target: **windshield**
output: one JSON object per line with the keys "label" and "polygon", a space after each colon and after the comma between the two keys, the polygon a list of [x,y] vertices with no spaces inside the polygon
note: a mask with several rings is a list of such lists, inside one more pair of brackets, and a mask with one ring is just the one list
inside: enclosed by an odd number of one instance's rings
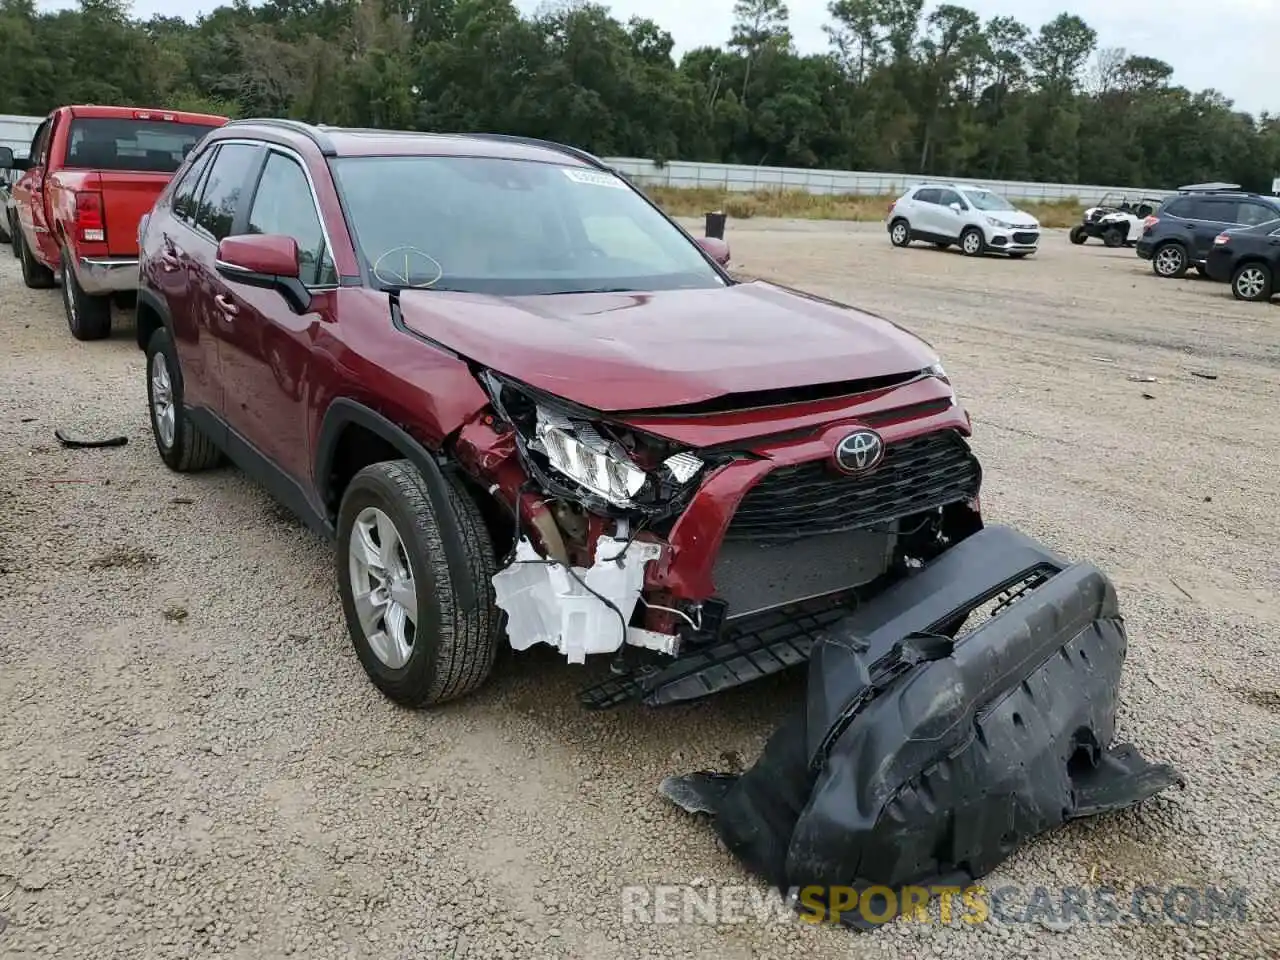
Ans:
{"label": "windshield", "polygon": [[71,124],[65,161],[68,166],[101,170],[173,173],[197,143],[215,127],[211,126],[170,121],[117,118],[74,118]]}
{"label": "windshield", "polygon": [[1005,198],[988,190],[975,190],[971,189],[964,192],[976,209],[989,212],[998,211],[1011,211],[1015,209]]}
{"label": "windshield", "polygon": [[705,288],[725,285],[701,250],[617,176],[589,168],[510,159],[443,156],[351,157],[331,161],[359,249],[376,281],[385,286],[508,295]]}

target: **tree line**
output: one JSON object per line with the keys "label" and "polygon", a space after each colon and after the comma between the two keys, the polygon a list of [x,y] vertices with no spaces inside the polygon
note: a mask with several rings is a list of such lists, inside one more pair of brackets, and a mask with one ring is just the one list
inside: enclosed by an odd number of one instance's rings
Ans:
{"label": "tree line", "polygon": [[80,0],[76,9],[38,13],[33,0],[0,0],[0,112],[35,115],[65,103],[118,103],[210,111],[232,116],[280,116],[332,124],[442,131],[490,131],[553,139],[583,147],[599,155],[900,172],[923,175],[1171,187],[1192,181],[1227,180],[1265,191],[1280,172],[1280,118],[1241,112],[1217,90],[1192,91],[1175,83],[1170,64],[1122,48],[1099,48],[1096,33],[1079,17],[1066,12],[1035,29],[1009,16],[983,19],[961,4],[942,4],[925,13],[923,0],[831,0],[827,51],[801,54],[794,45],[784,0],[739,0],[725,45],[690,50],[676,60],[671,34],[649,18],[617,19],[604,6],[580,0],[559,0],[523,17],[510,0],[268,0],[255,6],[235,0],[190,23],[176,17],[133,18],[126,0]]}

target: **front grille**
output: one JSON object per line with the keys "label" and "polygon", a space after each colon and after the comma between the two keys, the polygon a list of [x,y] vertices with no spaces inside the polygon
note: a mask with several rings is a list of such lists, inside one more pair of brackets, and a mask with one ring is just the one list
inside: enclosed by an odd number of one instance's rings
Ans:
{"label": "front grille", "polygon": [[731,620],[806,599],[831,594],[867,584],[884,574],[891,564],[896,537],[889,531],[852,530],[785,540],[763,539],[736,539],[722,544],[713,572],[716,596],[727,604],[726,618]]}
{"label": "front grille", "polygon": [[865,528],[976,497],[981,483],[981,467],[962,436],[954,430],[945,430],[887,445],[882,465],[869,474],[857,477],[840,474],[824,460],[783,467],[768,473],[742,500],[725,534],[728,539],[784,539]]}
{"label": "front grille", "polygon": [[1039,236],[1037,232],[1020,231],[1012,234],[1013,241],[1018,244],[1035,244],[1038,240]]}

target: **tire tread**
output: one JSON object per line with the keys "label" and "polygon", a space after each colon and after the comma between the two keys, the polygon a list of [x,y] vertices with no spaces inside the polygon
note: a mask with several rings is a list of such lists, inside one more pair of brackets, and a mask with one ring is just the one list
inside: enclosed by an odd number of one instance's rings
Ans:
{"label": "tire tread", "polygon": [[[456,516],[463,543],[468,573],[480,598],[476,610],[469,613],[460,608],[454,596],[442,529],[437,519],[437,509],[419,471],[408,460],[382,461],[363,468],[352,481],[352,487],[363,486],[368,479],[376,486],[390,487],[412,519],[412,535],[417,541],[418,552],[429,557],[433,591],[439,613],[439,634],[435,641],[435,656],[430,683],[417,690],[398,693],[397,699],[409,706],[420,707],[439,704],[462,697],[479,687],[492,672],[499,644],[501,612],[495,604],[491,580],[498,567],[479,506],[458,479],[445,472],[449,508]],[[338,556],[339,576],[345,575],[346,556]],[[415,578],[423,574],[415,570]]]}

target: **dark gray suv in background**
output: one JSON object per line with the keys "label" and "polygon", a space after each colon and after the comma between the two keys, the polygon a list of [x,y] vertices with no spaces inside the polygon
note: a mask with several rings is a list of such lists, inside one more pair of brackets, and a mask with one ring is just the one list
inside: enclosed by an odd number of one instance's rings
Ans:
{"label": "dark gray suv in background", "polygon": [[1166,199],[1152,215],[1146,218],[1136,249],[1137,256],[1151,261],[1155,275],[1166,278],[1180,278],[1193,266],[1206,277],[1206,260],[1216,237],[1227,229],[1254,225],[1280,219],[1280,198],[1243,191],[1236,184],[1200,184],[1181,188],[1179,193]]}

